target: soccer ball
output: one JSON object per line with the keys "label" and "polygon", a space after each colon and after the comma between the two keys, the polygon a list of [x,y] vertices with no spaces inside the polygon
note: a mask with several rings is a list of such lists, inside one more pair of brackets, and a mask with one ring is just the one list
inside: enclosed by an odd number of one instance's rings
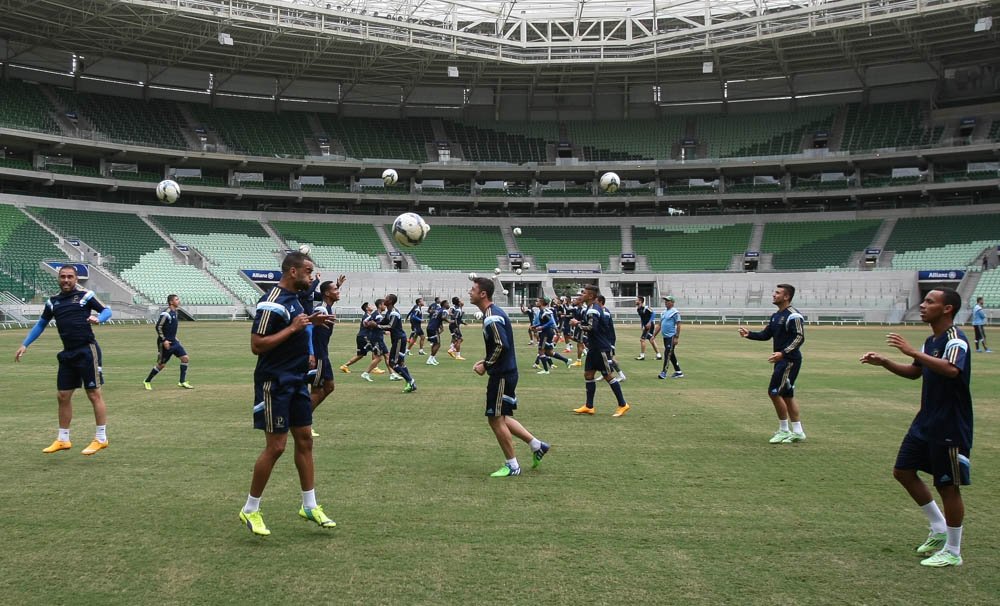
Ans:
{"label": "soccer ball", "polygon": [[529,262],[524,262],[522,266],[524,270],[526,270],[530,269],[531,266]]}
{"label": "soccer ball", "polygon": [[494,268],[494,275],[495,275],[499,276],[501,272],[501,269],[499,268]]}
{"label": "soccer ball", "polygon": [[390,168],[391,169],[385,169],[382,174],[382,180],[386,186],[391,186],[397,183],[398,179],[398,174],[395,170]]}
{"label": "soccer ball", "polygon": [[303,254],[308,255],[311,251],[310,247],[306,244],[303,244],[298,247],[299,252]]}
{"label": "soccer ball", "polygon": [[600,177],[600,187],[602,191],[609,193],[614,193],[618,191],[621,181],[618,175],[613,172],[607,172]]}
{"label": "soccer ball", "polygon": [[503,289],[502,292],[505,295],[509,295],[509,290],[507,289]]}
{"label": "soccer ball", "polygon": [[517,275],[521,275],[522,273],[522,269],[519,268],[515,270],[515,272]]}
{"label": "soccer ball", "polygon": [[483,319],[484,315],[482,311],[479,311],[475,312],[474,316],[477,321],[481,321]]}
{"label": "soccer ball", "polygon": [[412,247],[421,243],[425,238],[430,229],[426,222],[417,213],[403,213],[396,218],[392,226],[392,233],[393,237],[398,244],[407,247]]}
{"label": "soccer ball", "polygon": [[179,184],[173,180],[168,179],[160,182],[156,187],[155,192],[156,196],[159,200],[168,204],[173,204],[178,200],[181,194],[181,190]]}
{"label": "soccer ball", "polygon": [[515,227],[513,230],[513,234],[516,236],[518,236],[522,235],[522,231],[520,227]]}
{"label": "soccer ball", "polygon": [[468,276],[469,280],[476,280],[478,277],[478,275],[474,272],[470,272]]}

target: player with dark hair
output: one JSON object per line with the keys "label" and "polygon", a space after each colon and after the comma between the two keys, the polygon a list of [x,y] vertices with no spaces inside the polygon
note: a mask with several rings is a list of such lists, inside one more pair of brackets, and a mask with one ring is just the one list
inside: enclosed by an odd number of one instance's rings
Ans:
{"label": "player with dark hair", "polygon": [[563,353],[570,353],[572,350],[572,342],[573,328],[570,323],[575,311],[571,299],[567,296],[562,297],[561,313],[559,319],[564,345]]}
{"label": "player with dark hair", "polygon": [[356,336],[356,354],[348,361],[339,367],[339,371],[350,374],[349,366],[359,361],[371,352],[371,346],[369,340],[370,331],[367,326],[367,322],[371,320],[371,304],[368,302],[364,302],[361,307],[363,314],[360,323],[359,330]]}
{"label": "player with dark hair", "polygon": [[550,300],[543,296],[536,299],[537,318],[538,356],[542,369],[537,374],[549,374],[553,363],[552,358],[562,361],[568,369],[571,361],[555,351],[555,341],[556,327],[555,314],[549,306]]}
{"label": "player with dark hair", "polygon": [[75,265],[68,264],[60,267],[58,274],[60,292],[47,300],[41,315],[15,354],[15,362],[19,362],[29,347],[43,332],[50,321],[54,320],[64,349],[56,356],[59,362],[57,376],[58,430],[57,438],[42,452],[53,453],[71,448],[70,429],[73,414],[72,397],[76,389],[83,387],[93,407],[96,425],[95,438],[81,453],[85,455],[92,455],[109,445],[106,431],[107,413],[101,387],[104,383],[102,369],[102,353],[92,330],[92,325],[107,323],[113,312],[99,301],[93,291],[78,288],[78,275]]}
{"label": "player with dark hair", "polygon": [[617,375],[619,382],[624,382],[627,378],[616,358],[616,330],[614,326],[613,315],[606,305],[606,298],[602,295],[598,295],[597,300],[601,307],[602,311],[602,320],[610,336],[611,350],[610,366]]}
{"label": "player with dark hair", "polygon": [[407,317],[411,326],[411,331],[408,340],[408,350],[411,350],[419,337],[419,347],[418,351],[419,355],[425,355],[424,347],[426,339],[422,326],[423,320],[423,307],[424,303],[423,299],[418,297],[410,311],[408,312]]}
{"label": "player with dark hair", "polygon": [[180,362],[180,370],[178,386],[187,389],[193,389],[192,385],[187,381],[187,373],[189,365],[189,355],[176,337],[178,328],[178,317],[177,310],[180,305],[179,295],[171,294],[167,298],[167,309],[160,313],[156,324],[157,342],[157,360],[144,382],[144,389],[152,390],[151,382],[166,365],[171,357],[177,357]]}
{"label": "player with dark hair", "polygon": [[657,347],[655,340],[655,328],[654,324],[655,314],[654,310],[649,306],[645,304],[645,298],[640,296],[636,300],[636,307],[637,313],[640,319],[640,354],[635,359],[640,361],[645,359],[645,354],[647,342],[652,346],[657,360],[661,359],[661,355]]}
{"label": "player with dark hair", "polygon": [[257,357],[254,379],[254,398],[253,415],[254,427],[264,431],[266,445],[255,462],[248,498],[238,517],[254,535],[263,536],[271,534],[260,513],[260,501],[274,466],[285,450],[288,434],[292,434],[295,447],[295,461],[302,493],[302,504],[297,515],[324,528],[332,528],[336,525],[316,502],[311,430],[312,420],[312,403],[306,384],[306,375],[309,369],[309,336],[305,329],[307,325],[332,326],[333,318],[319,310],[310,315],[305,315],[300,295],[301,291],[308,289],[312,281],[313,263],[307,255],[293,251],[282,261],[282,279],[259,299],[251,333],[251,350]]}
{"label": "player with dark hair", "polygon": [[436,297],[436,306],[433,312],[429,312],[429,317],[427,331],[427,339],[431,344],[431,351],[426,364],[431,365],[439,365],[436,355],[441,346],[440,335],[444,327],[445,321],[449,317],[448,300],[438,301]]}
{"label": "player with dark hair", "polygon": [[452,306],[449,318],[449,329],[451,336],[451,344],[448,353],[453,359],[460,360],[466,360],[461,355],[461,347],[463,339],[461,326],[465,324],[464,319],[464,305],[459,297],[455,296],[452,299]]}
{"label": "player with dark hair", "polygon": [[587,309],[587,305],[583,300],[582,291],[573,298],[573,303],[572,308],[573,316],[569,322],[573,330],[572,338],[576,345],[576,360],[570,365],[573,367],[582,367],[583,363],[582,359],[586,350],[587,336],[582,329],[583,324],[586,319]]}
{"label": "player with dark hair", "polygon": [[982,344],[982,350],[986,353],[993,353],[988,347],[986,343],[985,328],[987,322],[987,318],[984,306],[984,298],[980,296],[976,298],[976,302],[972,312],[972,323],[974,330],[976,352],[980,352],[980,344]]}
{"label": "player with dark hair", "polygon": [[384,300],[386,309],[383,318],[378,327],[381,330],[389,333],[390,341],[390,348],[388,362],[393,371],[405,380],[408,384],[403,388],[403,393],[410,393],[417,390],[417,386],[406,365],[406,352],[407,336],[402,323],[402,317],[395,308],[398,299],[395,294],[387,294]]}
{"label": "player with dark hair", "polygon": [[550,448],[548,444],[537,439],[519,422],[513,416],[518,404],[516,389],[518,378],[516,357],[514,349],[514,337],[510,319],[503,310],[491,302],[496,285],[489,278],[475,278],[469,292],[470,302],[484,312],[483,327],[485,346],[485,358],[476,362],[472,370],[479,375],[489,374],[486,398],[486,414],[490,426],[506,459],[504,466],[492,473],[490,477],[511,477],[520,475],[521,470],[515,454],[513,436],[517,437],[529,445],[532,452],[532,467],[536,468]]}
{"label": "player with dark hair", "polygon": [[[317,308],[333,320],[328,324],[314,326],[311,336],[313,353],[310,359],[311,397],[313,411],[335,390],[335,384],[332,363],[329,358],[329,344],[336,320],[333,304],[340,299],[340,282],[325,281],[320,284],[319,291],[323,296],[323,301]],[[318,437],[314,430],[313,437]]]}
{"label": "player with dark hair", "polygon": [[387,368],[392,368],[388,356],[388,348],[384,340],[384,332],[380,327],[384,319],[386,306],[383,298],[375,300],[375,306],[369,319],[365,324],[369,331],[368,336],[372,358],[372,362],[361,376],[366,381],[373,382],[372,374],[384,374],[378,367],[380,362],[384,362]]}
{"label": "player with dark hair", "polygon": [[[921,405],[901,444],[892,474],[925,514],[930,524],[930,532],[925,542],[916,548],[916,553],[927,557],[920,562],[923,566],[938,567],[962,565],[961,544],[965,508],[959,487],[970,483],[970,453],[973,440],[973,408],[970,390],[971,358],[967,337],[953,322],[962,302],[960,295],[951,288],[938,288],[927,293],[919,307],[921,320],[930,326],[932,333],[918,351],[899,335],[891,332],[887,337],[887,344],[913,360],[910,364],[895,362],[876,352],[867,352],[860,359],[861,363],[880,366],[901,377],[911,379],[922,378]],[[918,470],[929,474],[943,502],[943,516],[925,482],[917,474]]]}
{"label": "player with dark hair", "polygon": [[631,408],[624,398],[619,379],[612,368],[613,346],[612,335],[604,317],[604,310],[597,298],[601,293],[596,285],[586,285],[582,291],[581,300],[588,306],[584,322],[574,320],[588,339],[588,351],[584,368],[584,373],[586,384],[586,404],[572,411],[577,414],[595,414],[594,399],[596,392],[596,373],[600,372],[602,377],[609,385],[617,400],[617,409],[612,416],[620,417],[627,413]]}
{"label": "player with dark hair", "polygon": [[771,315],[768,325],[761,331],[753,332],[743,327],[738,328],[739,335],[744,338],[761,341],[773,340],[773,354],[768,358],[768,362],[774,365],[768,391],[779,420],[779,428],[768,441],[773,444],[802,442],[806,439],[800,418],[799,406],[794,396],[795,382],[802,364],[802,355],[800,349],[805,340],[804,331],[804,318],[800,312],[791,305],[796,289],[790,284],[777,284],[772,296],[772,303],[778,308],[777,312]]}

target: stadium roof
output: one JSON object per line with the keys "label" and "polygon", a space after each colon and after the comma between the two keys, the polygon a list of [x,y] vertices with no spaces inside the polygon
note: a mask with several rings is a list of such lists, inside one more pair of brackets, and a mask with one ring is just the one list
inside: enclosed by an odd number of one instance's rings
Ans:
{"label": "stadium roof", "polygon": [[148,82],[168,67],[185,67],[224,75],[249,74],[276,78],[279,92],[296,80],[398,85],[409,91],[418,86],[490,86],[593,95],[612,86],[620,91],[636,84],[681,85],[688,82],[791,77],[798,74],[849,70],[864,86],[866,70],[872,66],[910,63],[923,64],[940,79],[948,68],[1000,62],[997,29],[975,26],[997,15],[999,2],[986,0],[848,0],[830,1],[706,0],[639,2],[630,0],[579,1],[309,0],[0,0],[0,38],[7,39],[6,59],[14,64],[31,54],[54,49],[86,56],[87,67],[106,58],[141,62],[151,66]]}

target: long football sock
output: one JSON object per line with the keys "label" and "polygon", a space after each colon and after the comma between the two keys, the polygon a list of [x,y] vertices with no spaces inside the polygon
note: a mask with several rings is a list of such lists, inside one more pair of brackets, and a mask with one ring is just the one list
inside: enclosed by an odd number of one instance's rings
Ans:
{"label": "long football sock", "polygon": [[183,362],[180,366],[180,377],[179,381],[182,383],[186,381],[186,378],[189,364]]}
{"label": "long football sock", "polygon": [[610,386],[617,400],[618,406],[624,406],[626,403],[621,387],[617,379],[611,379]]}
{"label": "long football sock", "polygon": [[960,555],[962,533],[963,529],[963,526],[955,527],[948,526],[946,531],[947,535],[946,544],[944,549],[956,555]]}
{"label": "long football sock", "polygon": [[946,532],[947,524],[943,515],[936,502],[932,499],[931,501],[921,507],[930,524],[931,531],[935,533],[941,533]]}
{"label": "long football sock", "polygon": [[146,379],[145,378],[145,382],[151,382],[160,371],[154,366],[151,370]]}
{"label": "long football sock", "polygon": [[594,407],[594,399],[596,392],[596,379],[586,380],[586,405],[589,409]]}

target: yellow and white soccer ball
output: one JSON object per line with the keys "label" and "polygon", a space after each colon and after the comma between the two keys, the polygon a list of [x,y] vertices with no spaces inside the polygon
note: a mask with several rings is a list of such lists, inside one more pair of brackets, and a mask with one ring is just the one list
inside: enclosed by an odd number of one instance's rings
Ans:
{"label": "yellow and white soccer ball", "polygon": [[601,190],[607,193],[614,193],[619,190],[621,183],[619,176],[613,172],[607,172],[602,175],[600,179],[600,186]]}
{"label": "yellow and white soccer ball", "polygon": [[390,168],[384,170],[382,174],[382,180],[386,186],[390,186],[395,185],[398,181],[398,174],[396,170]]}
{"label": "yellow and white soccer ball", "polygon": [[407,247],[412,247],[421,243],[427,235],[430,229],[429,225],[416,213],[408,212],[400,215],[396,218],[392,226],[392,235],[395,241],[402,246]]}

